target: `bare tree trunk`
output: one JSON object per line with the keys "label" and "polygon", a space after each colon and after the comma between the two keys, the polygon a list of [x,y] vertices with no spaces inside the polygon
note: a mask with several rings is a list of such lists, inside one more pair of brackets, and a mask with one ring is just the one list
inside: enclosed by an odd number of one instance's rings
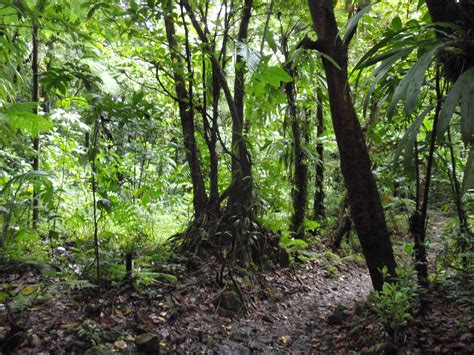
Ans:
{"label": "bare tree trunk", "polygon": [[[251,213],[251,208],[253,200],[253,188],[252,165],[251,157],[244,136],[244,106],[245,84],[245,64],[242,57],[238,55],[235,67],[234,96],[234,100],[237,112],[237,116],[232,118],[232,149],[233,153],[232,160],[232,186],[229,197],[228,206],[229,213],[236,215],[247,215]],[[246,42],[248,35],[248,29],[252,10],[253,0],[245,0],[242,16],[237,37],[237,41]]]}
{"label": "bare tree trunk", "polygon": [[338,214],[337,220],[334,231],[331,237],[331,247],[335,252],[340,248],[342,241],[350,232],[352,228],[352,222],[349,215],[348,211],[347,211],[349,203],[347,193],[345,193],[341,201]]}
{"label": "bare tree trunk", "polygon": [[412,233],[414,240],[414,246],[415,266],[418,276],[419,285],[426,287],[428,284],[428,273],[426,251],[425,245],[426,233],[426,227],[428,207],[428,202],[432,171],[434,152],[436,145],[436,133],[442,101],[442,94],[440,86],[440,72],[438,67],[436,74],[436,106],[430,142],[425,181],[422,199],[420,209],[415,211],[410,220],[410,230]]}
{"label": "bare tree trunk", "polygon": [[291,180],[292,184],[293,214],[291,220],[291,224],[290,229],[294,236],[299,239],[303,239],[305,235],[304,230],[304,221],[308,199],[307,177],[308,173],[305,154],[302,146],[303,132],[304,130],[301,124],[297,104],[297,92],[295,82],[297,75],[297,71],[289,61],[289,53],[286,35],[282,35],[282,51],[285,57],[286,64],[285,69],[290,74],[293,79],[291,82],[284,84],[287,100],[287,112],[290,122],[293,140],[292,144],[293,148],[294,172]]}
{"label": "bare tree trunk", "polygon": [[186,81],[183,73],[185,69],[182,61],[182,57],[179,51],[175,36],[175,29],[172,16],[173,12],[173,1],[168,0],[166,6],[168,13],[164,16],[166,33],[169,46],[172,63],[176,63],[173,73],[175,82],[175,89],[177,97],[185,149],[186,149],[186,155],[190,170],[193,188],[193,202],[195,217],[198,218],[204,214],[207,206],[207,196],[200,162],[198,149],[195,136],[195,128],[194,111],[191,104],[191,94],[186,87]]}
{"label": "bare tree trunk", "polygon": [[363,133],[354,108],[348,87],[347,68],[347,46],[338,35],[338,30],[333,8],[333,0],[307,0],[315,29],[319,40],[315,42],[306,37],[303,41],[302,46],[312,49],[317,49],[331,57],[340,68],[336,67],[332,62],[325,58],[323,60],[328,85],[330,104],[334,129],[341,159],[341,168],[348,194],[351,213],[371,277],[374,289],[381,290],[385,281],[381,269],[386,268],[391,278],[396,278],[396,266],[391,243],[379,194],[375,180],[372,174],[369,156]]}
{"label": "bare tree trunk", "polygon": [[452,141],[450,128],[448,126],[447,133],[448,143],[451,161],[451,170],[453,190],[458,217],[459,221],[460,229],[461,234],[471,234],[465,209],[464,208],[461,197],[462,197],[459,181],[457,177],[455,155]]}
{"label": "bare tree trunk", "polygon": [[[36,103],[34,113],[38,115],[39,105],[39,58],[39,31],[38,26],[34,21],[32,32],[32,42],[33,46],[32,53],[32,71],[33,75],[32,96],[32,102]],[[32,212],[32,226],[33,230],[37,229],[39,218],[39,205],[37,189],[35,185],[33,187]],[[33,138],[33,150],[32,169],[35,171],[39,170],[39,162],[40,140],[38,135]]]}
{"label": "bare tree trunk", "polygon": [[316,97],[317,102],[316,119],[317,136],[316,157],[317,160],[316,165],[315,188],[314,203],[314,211],[313,213],[314,219],[319,219],[325,217],[324,200],[324,146],[321,140],[322,134],[324,130],[323,104],[321,90],[318,86]]}

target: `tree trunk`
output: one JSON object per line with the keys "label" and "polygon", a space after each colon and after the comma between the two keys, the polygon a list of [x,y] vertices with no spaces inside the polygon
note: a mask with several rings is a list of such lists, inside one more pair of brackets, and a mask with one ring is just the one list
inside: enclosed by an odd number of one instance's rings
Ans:
{"label": "tree trunk", "polygon": [[[32,36],[32,71],[33,75],[32,96],[32,101],[36,104],[34,109],[34,113],[38,115],[39,105],[39,65],[38,61],[39,51],[39,31],[37,23],[33,23]],[[39,218],[39,204],[36,183],[33,187],[32,212],[32,225],[33,231],[37,229]],[[33,137],[33,150],[32,169],[35,171],[39,170],[39,158],[40,142],[38,134],[37,136]]]}
{"label": "tree trunk", "polygon": [[[232,186],[229,197],[228,206],[229,213],[233,215],[249,215],[254,197],[252,196],[253,190],[252,163],[250,153],[247,146],[244,135],[244,106],[245,84],[245,64],[241,56],[237,56],[235,68],[234,95],[234,100],[237,112],[237,116],[232,118],[232,149],[233,153],[232,160]],[[241,42],[246,42],[248,35],[248,28],[251,16],[253,0],[245,0],[242,17],[238,31],[237,40]]]}
{"label": "tree trunk", "polygon": [[324,126],[323,107],[321,90],[318,86],[316,97],[317,102],[316,119],[317,136],[316,157],[317,161],[316,166],[314,205],[314,210],[313,214],[315,219],[324,218],[325,214],[324,203],[324,147],[321,141],[322,134],[324,130]]}
{"label": "tree trunk", "polygon": [[297,72],[293,65],[289,60],[289,53],[287,41],[287,37],[283,34],[282,39],[282,51],[285,57],[286,64],[285,68],[294,80],[284,85],[287,99],[287,112],[291,126],[293,141],[293,149],[294,171],[292,179],[292,186],[293,212],[290,229],[294,236],[299,239],[303,239],[305,235],[304,230],[304,221],[308,199],[307,177],[308,173],[305,154],[302,145],[303,133],[304,129],[301,124],[297,104],[297,92],[295,82],[297,76]]}
{"label": "tree trunk", "polygon": [[396,278],[396,266],[389,234],[386,224],[384,213],[375,181],[371,171],[371,165],[362,130],[353,105],[348,87],[347,68],[347,45],[340,39],[334,13],[332,0],[308,0],[310,10],[315,30],[319,38],[316,43],[306,38],[302,44],[308,48],[317,49],[331,57],[341,68],[337,68],[329,59],[323,58],[323,64],[325,69],[328,86],[333,125],[340,154],[342,172],[348,192],[351,213],[371,277],[374,289],[381,290],[385,281],[381,269],[386,268],[391,278]]}
{"label": "tree trunk", "polygon": [[178,48],[175,36],[175,29],[173,21],[173,1],[167,0],[167,8],[168,14],[164,16],[166,33],[168,42],[170,49],[171,62],[173,63],[173,74],[175,82],[175,89],[177,97],[180,116],[186,156],[190,171],[193,188],[193,202],[195,217],[198,218],[204,214],[207,206],[207,196],[200,162],[198,149],[195,136],[195,129],[194,114],[191,104],[191,98],[186,86],[184,74],[185,69]]}
{"label": "tree trunk", "polygon": [[428,284],[428,273],[426,251],[425,245],[426,233],[426,226],[428,207],[428,202],[434,156],[434,152],[436,145],[436,132],[438,124],[442,101],[442,94],[440,86],[440,72],[438,68],[436,72],[436,76],[435,80],[436,84],[436,106],[433,123],[433,127],[430,140],[429,153],[427,164],[425,182],[422,201],[420,209],[416,210],[411,217],[410,224],[410,230],[412,233],[414,240],[414,254],[419,284],[425,288]]}

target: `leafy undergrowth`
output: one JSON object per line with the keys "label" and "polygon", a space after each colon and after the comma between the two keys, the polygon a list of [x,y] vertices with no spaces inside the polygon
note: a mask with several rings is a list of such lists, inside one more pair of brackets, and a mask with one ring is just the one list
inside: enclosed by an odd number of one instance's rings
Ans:
{"label": "leafy undergrowth", "polygon": [[[216,275],[220,267],[216,260],[194,260],[193,273],[177,261],[168,261],[160,267],[172,270],[178,281],[154,278],[150,285],[138,289],[132,285],[98,289],[86,281],[60,281],[56,276],[44,276],[35,267],[11,268],[2,274],[2,287],[8,286],[9,301],[0,301],[0,344],[3,352],[35,353],[40,352],[66,353],[75,352],[100,353],[121,352],[162,353],[207,352],[216,351],[221,353],[276,352],[328,353],[379,352],[385,348],[388,340],[367,298],[371,290],[369,278],[365,269],[355,262],[328,254],[320,250],[305,252],[307,259],[305,265],[250,273],[236,268],[222,283]],[[416,349],[421,352],[472,351],[472,313],[467,312],[466,304],[451,301],[450,295],[461,301],[466,299],[454,293],[454,282],[437,287],[430,294],[426,315],[414,317],[400,347],[406,351]]]}
{"label": "leafy undergrowth", "polygon": [[370,299],[356,304],[351,311],[346,311],[348,317],[336,328],[341,337],[341,341],[345,343],[348,349],[355,350],[362,353],[395,352],[407,354],[412,353],[426,354],[431,353],[460,353],[472,354],[474,350],[474,302],[473,293],[466,292],[466,280],[452,280],[433,283],[424,295],[425,304],[423,308],[417,307],[406,328],[396,336],[387,334],[383,326],[378,320],[374,304]]}

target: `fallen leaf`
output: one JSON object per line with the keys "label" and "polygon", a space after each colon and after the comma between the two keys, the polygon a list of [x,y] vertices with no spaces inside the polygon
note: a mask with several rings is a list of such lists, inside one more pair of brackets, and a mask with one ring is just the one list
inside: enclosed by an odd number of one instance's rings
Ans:
{"label": "fallen leaf", "polygon": [[280,345],[287,346],[289,342],[290,338],[289,336],[281,336],[278,338],[278,342]]}
{"label": "fallen leaf", "polygon": [[77,327],[80,323],[76,322],[69,322],[71,323],[62,324],[61,327],[63,329],[69,329]]}
{"label": "fallen leaf", "polygon": [[34,287],[30,285],[25,287],[19,292],[23,295],[27,295],[31,294],[34,290]]}
{"label": "fallen leaf", "polygon": [[123,350],[123,349],[127,348],[127,343],[123,340],[118,340],[114,342],[114,346],[119,349]]}

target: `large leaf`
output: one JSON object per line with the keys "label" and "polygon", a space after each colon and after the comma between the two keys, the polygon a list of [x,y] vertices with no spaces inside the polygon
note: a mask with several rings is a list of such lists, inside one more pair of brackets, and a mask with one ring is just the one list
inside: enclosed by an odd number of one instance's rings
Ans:
{"label": "large leaf", "polygon": [[38,134],[49,130],[53,127],[52,123],[48,119],[44,117],[31,112],[37,104],[34,103],[17,103],[8,106],[1,111],[7,118],[12,128],[16,129],[20,129],[25,131],[29,133],[34,137],[38,136]]}
{"label": "large leaf", "polygon": [[419,92],[424,81],[425,73],[432,61],[435,55],[439,49],[439,46],[435,46],[434,48],[427,52],[422,55],[418,61],[413,69],[413,75],[408,85],[406,93],[405,104],[405,110],[408,115],[411,115],[415,109]]}
{"label": "large leaf", "polygon": [[[457,80],[451,88],[443,104],[440,114],[437,132],[438,139],[441,139],[449,125],[453,114],[462,96],[464,105],[464,110],[461,118],[463,122],[462,127],[463,132],[466,136],[465,138],[463,133],[463,139],[468,137],[468,132],[472,130],[472,124],[473,116],[472,103],[474,102],[474,98],[472,95],[472,83],[474,80],[474,68],[471,68],[462,74]],[[463,121],[471,121],[471,123]],[[464,142],[469,143],[469,140]]]}
{"label": "large leaf", "polygon": [[263,68],[259,75],[259,79],[268,84],[275,87],[280,87],[280,83],[283,82],[287,83],[293,80],[291,76],[283,69],[277,66],[273,66],[271,67],[267,67]]}
{"label": "large leaf", "polygon": [[403,151],[403,166],[405,171],[409,172],[413,162],[415,144],[415,140],[422,124],[424,119],[430,111],[431,107],[427,107],[423,112],[412,124],[407,131],[401,140],[399,144],[395,153],[394,162],[395,166],[398,164],[399,158]]}
{"label": "large leaf", "polygon": [[423,83],[425,73],[437,51],[438,51],[440,46],[438,45],[422,55],[417,62],[405,75],[396,88],[387,112],[388,118],[392,117],[398,103],[401,99],[405,99],[405,110],[408,115],[412,114],[416,105],[418,94]]}
{"label": "large leaf", "polygon": [[383,79],[388,72],[396,61],[405,55],[409,53],[409,49],[402,49],[383,61],[372,73],[368,80],[375,76],[375,78],[366,94],[364,102],[364,114],[365,114],[368,104],[370,98],[374,92],[376,87],[382,78]]}
{"label": "large leaf", "polygon": [[343,37],[343,41],[346,42],[349,37],[354,30],[361,18],[370,11],[370,10],[375,3],[371,3],[363,8],[359,11],[349,20],[345,26],[345,32]]}
{"label": "large leaf", "polygon": [[465,144],[474,143],[474,77],[472,67],[471,72],[467,77],[468,79],[463,86],[462,94],[461,113],[461,127],[462,139]]}
{"label": "large leaf", "polygon": [[470,151],[466,165],[464,173],[463,181],[462,186],[462,191],[463,193],[470,189],[474,189],[474,145],[471,145]]}
{"label": "large leaf", "polygon": [[235,44],[236,51],[239,56],[243,58],[243,59],[246,63],[248,68],[252,71],[256,70],[261,59],[261,55],[257,52],[250,48],[249,45],[243,42],[239,41],[238,40]]}

